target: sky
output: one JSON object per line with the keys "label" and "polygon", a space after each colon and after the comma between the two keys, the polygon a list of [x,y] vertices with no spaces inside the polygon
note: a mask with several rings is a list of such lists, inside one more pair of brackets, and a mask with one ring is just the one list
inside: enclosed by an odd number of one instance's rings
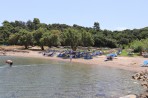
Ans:
{"label": "sky", "polygon": [[148,5],[148,0],[0,0],[0,26],[4,20],[6,20],[10,22],[17,20],[23,21],[26,22],[29,20],[33,20],[33,18],[39,18],[41,23],[51,24],[55,23],[71,25],[75,24],[86,27],[93,27],[94,23],[95,22],[99,22],[100,26],[101,29],[114,30],[135,29],[139,29],[148,26],[148,8],[147,3]]}

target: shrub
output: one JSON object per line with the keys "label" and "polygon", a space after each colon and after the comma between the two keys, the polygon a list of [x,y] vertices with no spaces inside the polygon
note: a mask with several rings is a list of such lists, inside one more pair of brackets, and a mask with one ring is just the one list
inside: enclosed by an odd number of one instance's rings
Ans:
{"label": "shrub", "polygon": [[138,40],[134,41],[131,43],[130,44],[130,48],[131,48],[135,51],[133,52],[138,52],[147,51],[148,53],[148,39],[141,39],[143,40]]}

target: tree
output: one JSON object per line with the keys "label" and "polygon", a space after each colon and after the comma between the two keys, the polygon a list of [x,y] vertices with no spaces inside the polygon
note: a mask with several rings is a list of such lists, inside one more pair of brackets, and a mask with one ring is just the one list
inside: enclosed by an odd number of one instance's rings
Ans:
{"label": "tree", "polygon": [[22,29],[26,29],[26,23],[22,21],[18,21],[16,20],[14,24],[16,28],[17,27],[20,27]]}
{"label": "tree", "polygon": [[141,53],[143,51],[147,51],[148,53],[148,37],[147,39],[137,40],[136,40],[131,43],[130,44],[130,49],[131,47],[134,51],[135,52],[140,52]]}
{"label": "tree", "polygon": [[58,46],[61,45],[60,41],[61,41],[60,37],[61,33],[59,30],[52,30],[50,31],[51,33],[51,37],[50,35],[52,45],[54,46]]}
{"label": "tree", "polygon": [[44,50],[44,46],[42,45],[44,45],[41,39],[43,34],[48,30],[43,28],[38,28],[40,29],[34,31],[33,33],[34,43],[35,45],[39,45],[40,46],[42,50]]}
{"label": "tree", "polygon": [[1,36],[2,42],[3,44],[7,44],[7,43],[10,33],[8,30],[3,30],[5,29],[1,30]]}
{"label": "tree", "polygon": [[98,33],[93,36],[94,38],[94,46],[99,47],[105,47],[105,40],[106,42],[105,37],[102,32],[100,32]]}
{"label": "tree", "polygon": [[140,36],[141,39],[145,39],[148,38],[148,30],[146,31],[142,31],[139,36]]}
{"label": "tree", "polygon": [[128,45],[129,41],[130,40],[126,38],[122,38],[119,40],[119,44],[124,45]]}
{"label": "tree", "polygon": [[2,24],[4,25],[1,27],[0,26],[0,30],[2,41],[3,44],[7,44],[9,36],[13,28],[13,27],[8,21],[4,21]]}
{"label": "tree", "polygon": [[86,47],[89,46],[93,46],[94,44],[94,40],[91,34],[92,33],[87,32],[83,30],[82,32],[82,36],[81,41],[82,41],[82,45]]}
{"label": "tree", "polygon": [[105,38],[105,46],[112,48],[116,48],[117,46],[116,40],[112,39]]}
{"label": "tree", "polygon": [[10,35],[8,40],[9,44],[14,45],[18,44],[18,41],[20,37],[20,34],[18,33],[14,33],[16,34],[12,34]]}
{"label": "tree", "polygon": [[57,46],[60,45],[60,31],[58,30],[52,30],[50,31],[49,31],[45,33],[44,33],[42,37],[43,37],[42,42],[44,39],[44,43],[49,47],[53,46]]}
{"label": "tree", "polygon": [[33,31],[31,30],[35,30],[35,28],[34,23],[30,20],[28,20],[26,24],[26,25],[28,29],[28,30]]}
{"label": "tree", "polygon": [[70,45],[73,50],[75,51],[76,50],[78,45],[80,45],[81,41],[80,43],[81,39],[81,35],[78,30],[69,28],[70,29],[66,29],[62,34],[62,39],[66,45]]}
{"label": "tree", "polygon": [[94,22],[94,27],[93,27],[96,31],[100,31],[100,27],[99,22]]}
{"label": "tree", "polygon": [[32,33],[26,30],[22,29],[19,31],[20,37],[19,38],[19,42],[20,44],[25,46],[25,49],[28,49],[28,46],[33,44],[33,38]]}
{"label": "tree", "polygon": [[37,30],[40,26],[40,20],[38,18],[34,18],[33,22],[34,24],[34,29]]}
{"label": "tree", "polygon": [[[28,32],[32,34],[33,32],[33,39],[31,39],[29,45],[35,43],[33,44],[41,46],[41,49],[45,48],[42,46],[47,45],[50,47],[52,46],[65,45],[63,46],[70,45],[75,51],[77,47],[79,45],[85,46],[89,46],[108,47],[116,47],[116,43],[118,43],[120,45],[130,45],[127,43],[130,43],[136,40],[140,40],[148,38],[148,27],[143,28],[139,29],[135,29],[131,30],[127,29],[122,31],[116,31],[102,30],[101,31],[99,22],[94,22],[94,23],[93,27],[85,27],[75,24],[72,26],[71,26],[64,24],[50,24],[40,23],[40,21],[38,18],[34,18],[31,22],[31,20],[29,20],[26,22],[15,20],[17,21],[11,22],[5,20],[0,27],[0,44],[6,44],[4,45],[11,44],[20,44],[16,42],[18,37],[17,33],[18,34],[21,35],[22,28],[25,32]],[[27,33],[26,33],[27,35],[26,36],[29,34]],[[60,33],[55,33],[58,32]],[[20,37],[19,40],[21,37],[20,35]],[[18,41],[21,42],[23,41]]]}

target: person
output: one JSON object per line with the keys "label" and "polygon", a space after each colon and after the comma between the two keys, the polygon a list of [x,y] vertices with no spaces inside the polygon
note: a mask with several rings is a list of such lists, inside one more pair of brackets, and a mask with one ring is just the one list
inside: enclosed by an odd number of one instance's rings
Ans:
{"label": "person", "polygon": [[10,65],[11,68],[13,64],[13,61],[11,60],[6,60],[6,63]]}
{"label": "person", "polygon": [[70,55],[70,63],[72,61],[72,57],[74,56]]}
{"label": "person", "polygon": [[113,58],[110,54],[109,57],[108,55],[105,61],[113,60]]}

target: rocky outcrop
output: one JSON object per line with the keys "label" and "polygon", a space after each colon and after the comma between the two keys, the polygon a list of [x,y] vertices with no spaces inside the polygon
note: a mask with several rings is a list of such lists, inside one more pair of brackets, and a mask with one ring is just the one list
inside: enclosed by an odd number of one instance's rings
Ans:
{"label": "rocky outcrop", "polygon": [[140,72],[135,74],[135,75],[132,76],[132,78],[141,82],[141,86],[145,88],[146,90],[144,93],[140,94],[138,98],[148,98],[148,71],[147,70]]}

